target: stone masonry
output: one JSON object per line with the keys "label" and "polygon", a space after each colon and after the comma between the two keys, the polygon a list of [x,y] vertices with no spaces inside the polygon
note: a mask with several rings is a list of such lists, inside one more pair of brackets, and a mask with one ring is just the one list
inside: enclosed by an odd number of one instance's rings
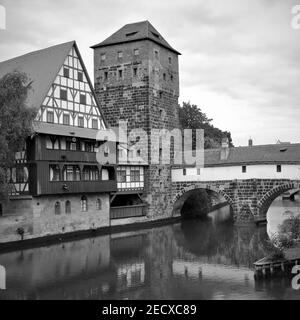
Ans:
{"label": "stone masonry", "polygon": [[300,180],[256,179],[251,179],[249,180],[215,181],[211,182],[173,182],[172,187],[173,197],[172,201],[173,207],[173,215],[177,215],[180,211],[189,191],[196,189],[202,189],[211,190],[219,194],[224,197],[232,209],[235,223],[238,224],[266,221],[266,215],[269,207],[273,201],[275,199],[281,194],[289,190],[300,188]]}

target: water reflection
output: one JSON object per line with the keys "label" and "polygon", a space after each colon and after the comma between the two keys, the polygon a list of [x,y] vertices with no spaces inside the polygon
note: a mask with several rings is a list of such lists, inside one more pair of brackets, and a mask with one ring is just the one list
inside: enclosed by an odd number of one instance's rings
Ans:
{"label": "water reflection", "polygon": [[[6,268],[7,275],[6,290],[0,290],[0,299],[267,299],[300,298],[300,293],[292,289],[289,282],[280,279],[267,283],[255,283],[253,275],[253,262],[265,256],[264,245],[268,236],[265,228],[238,228],[229,223],[219,223],[212,214],[212,219],[205,221],[194,220],[156,228],[127,233],[122,233],[102,236],[43,247],[0,254],[0,264]],[[222,209],[222,215],[228,209]]]}

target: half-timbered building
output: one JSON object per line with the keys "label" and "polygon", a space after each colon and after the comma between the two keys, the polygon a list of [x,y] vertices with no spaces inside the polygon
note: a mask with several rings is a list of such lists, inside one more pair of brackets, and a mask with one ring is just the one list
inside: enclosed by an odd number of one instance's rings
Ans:
{"label": "half-timbered building", "polygon": [[0,63],[0,77],[15,70],[26,73],[33,85],[27,99],[27,106],[36,110],[36,117],[33,123],[34,134],[27,139],[24,149],[16,154],[16,166],[9,171],[9,180],[11,187],[11,201],[7,204],[3,203],[0,231],[0,240],[8,237],[12,240],[18,240],[22,237],[31,238],[48,235],[109,226],[109,194],[117,190],[115,166],[101,165],[96,161],[96,153],[102,142],[96,139],[98,131],[106,129],[106,125],[94,93],[93,87],[75,41],[62,44],[34,52]]}

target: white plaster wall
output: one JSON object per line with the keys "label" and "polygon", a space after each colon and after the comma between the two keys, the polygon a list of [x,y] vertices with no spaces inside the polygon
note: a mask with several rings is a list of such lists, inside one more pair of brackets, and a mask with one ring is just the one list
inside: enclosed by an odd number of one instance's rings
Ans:
{"label": "white plaster wall", "polygon": [[172,182],[189,181],[215,181],[219,180],[250,179],[300,179],[300,165],[281,165],[281,172],[277,172],[276,164],[268,165],[264,164],[262,165],[247,165],[246,173],[242,173],[242,166],[212,167],[200,168],[200,175],[197,175],[197,168],[186,168],[186,175],[183,175],[183,169],[172,169]]}

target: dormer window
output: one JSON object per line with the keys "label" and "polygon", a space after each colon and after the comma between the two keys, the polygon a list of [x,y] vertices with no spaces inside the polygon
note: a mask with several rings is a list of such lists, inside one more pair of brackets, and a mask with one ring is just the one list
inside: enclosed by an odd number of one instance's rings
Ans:
{"label": "dormer window", "polygon": [[135,32],[128,33],[127,32],[126,37],[130,37],[138,33],[137,31]]}
{"label": "dormer window", "polygon": [[156,32],[151,32],[156,38],[160,38],[159,34],[155,33]]}

